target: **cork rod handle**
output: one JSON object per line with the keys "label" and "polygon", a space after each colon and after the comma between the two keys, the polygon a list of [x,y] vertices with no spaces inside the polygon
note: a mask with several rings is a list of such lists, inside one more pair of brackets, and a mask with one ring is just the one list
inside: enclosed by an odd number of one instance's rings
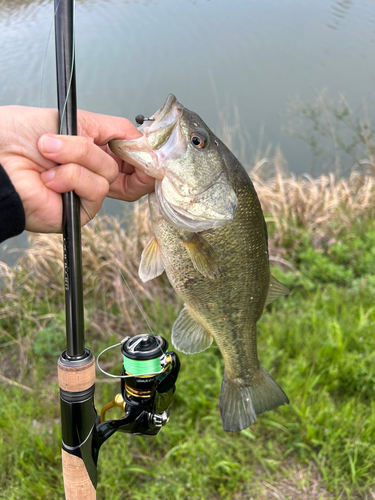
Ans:
{"label": "cork rod handle", "polygon": [[62,450],[62,462],[65,493],[65,500],[96,500],[96,491],[92,483],[88,474],[83,460]]}
{"label": "cork rod handle", "polygon": [[[86,468],[85,464],[81,458],[62,450],[62,462],[65,496],[66,500],[96,500],[96,490],[92,483]],[[64,366],[59,360],[58,367],[58,375],[59,385],[62,390],[75,393],[89,389],[95,382],[95,360],[93,359],[88,364],[78,367],[70,367]]]}
{"label": "cork rod handle", "polygon": [[91,361],[83,366],[75,367],[67,366],[58,361],[58,380],[60,389],[68,392],[72,392],[76,393],[88,389],[94,385],[95,381],[95,360],[93,356]]}

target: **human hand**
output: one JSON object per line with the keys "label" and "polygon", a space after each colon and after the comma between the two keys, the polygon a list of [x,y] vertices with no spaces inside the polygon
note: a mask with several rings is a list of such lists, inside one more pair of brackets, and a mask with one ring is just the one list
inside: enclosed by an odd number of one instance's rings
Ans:
{"label": "human hand", "polygon": [[[133,201],[154,190],[154,180],[145,174],[115,156],[107,146],[108,141],[114,138],[132,139],[142,135],[133,124],[125,119],[78,110],[77,136],[66,136],[58,135],[58,110],[15,106],[2,106],[0,110],[0,163],[6,171],[22,201],[26,219],[26,229],[36,232],[62,232],[62,204],[61,193],[75,191],[82,201],[92,218],[96,215],[106,196],[126,201]],[[81,206],[81,224],[85,224],[91,218]]]}

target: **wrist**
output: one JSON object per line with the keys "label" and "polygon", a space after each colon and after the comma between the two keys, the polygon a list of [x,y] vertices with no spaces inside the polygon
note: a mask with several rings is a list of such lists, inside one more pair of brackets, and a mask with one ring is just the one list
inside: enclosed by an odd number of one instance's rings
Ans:
{"label": "wrist", "polygon": [[0,242],[12,237],[20,234],[25,228],[25,213],[21,199],[4,168],[0,164],[0,209],[1,213],[0,222]]}

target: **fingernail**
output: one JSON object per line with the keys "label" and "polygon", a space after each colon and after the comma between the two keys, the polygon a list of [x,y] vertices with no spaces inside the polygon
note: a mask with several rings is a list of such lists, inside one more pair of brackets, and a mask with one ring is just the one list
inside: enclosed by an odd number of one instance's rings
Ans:
{"label": "fingernail", "polygon": [[56,153],[60,150],[62,143],[63,142],[59,139],[54,137],[48,136],[43,136],[41,139],[41,151],[44,153]]}
{"label": "fingernail", "polygon": [[51,169],[46,171],[41,174],[42,181],[45,183],[47,183],[52,180],[55,176],[56,175],[56,171],[55,169]]}

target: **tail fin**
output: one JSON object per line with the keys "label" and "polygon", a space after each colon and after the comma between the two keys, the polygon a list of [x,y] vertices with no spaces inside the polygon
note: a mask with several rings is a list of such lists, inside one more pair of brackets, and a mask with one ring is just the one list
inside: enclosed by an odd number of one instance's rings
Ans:
{"label": "tail fin", "polygon": [[234,432],[239,431],[248,427],[253,424],[259,414],[277,407],[281,405],[289,403],[289,399],[283,391],[261,365],[258,371],[253,378],[252,385],[245,385],[244,381],[239,379],[231,380],[224,372],[219,403],[223,427],[225,431]]}

